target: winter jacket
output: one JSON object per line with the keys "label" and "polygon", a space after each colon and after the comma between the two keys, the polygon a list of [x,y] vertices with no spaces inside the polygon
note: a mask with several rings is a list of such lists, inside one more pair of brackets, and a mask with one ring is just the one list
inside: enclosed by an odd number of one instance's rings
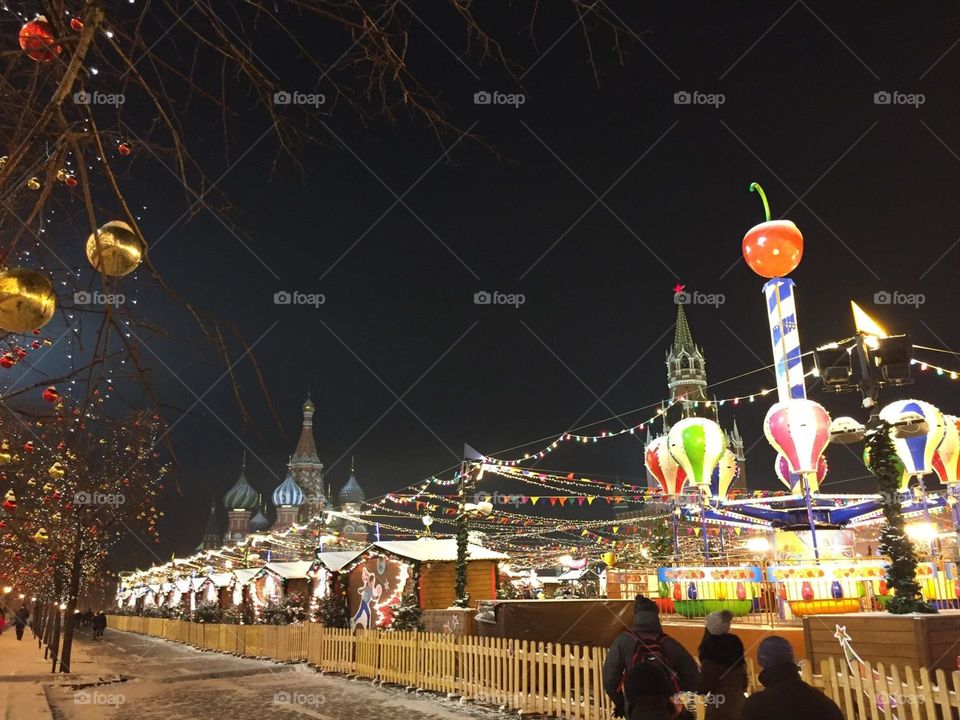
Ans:
{"label": "winter jacket", "polygon": [[93,629],[101,630],[106,628],[107,624],[107,619],[105,615],[95,615],[91,623]]}
{"label": "winter jacket", "polygon": [[843,720],[843,716],[838,706],[823,693],[801,680],[796,665],[790,662],[770,666],[761,672],[759,679],[765,689],[751,695],[744,704],[741,720],[835,720]]}
{"label": "winter jacket", "polygon": [[[604,688],[616,707],[622,709],[624,705],[623,695],[618,689],[624,671],[632,663],[637,641],[627,632],[623,632],[615,639],[608,651],[603,670],[603,680]],[[695,691],[699,683],[700,672],[694,659],[679,642],[665,635],[660,642],[667,661],[677,677],[681,691]],[[631,632],[642,637],[657,637],[663,634],[658,612],[642,610],[635,613]]]}
{"label": "winter jacket", "polygon": [[26,626],[28,622],[30,615],[29,611],[25,609],[20,609],[16,614],[14,620],[15,624],[21,626]]}
{"label": "winter jacket", "polygon": [[740,720],[744,699],[744,693],[748,685],[743,644],[739,637],[730,634],[714,635],[706,633],[698,651],[701,664],[701,674],[698,692],[705,696],[706,710],[706,720]]}

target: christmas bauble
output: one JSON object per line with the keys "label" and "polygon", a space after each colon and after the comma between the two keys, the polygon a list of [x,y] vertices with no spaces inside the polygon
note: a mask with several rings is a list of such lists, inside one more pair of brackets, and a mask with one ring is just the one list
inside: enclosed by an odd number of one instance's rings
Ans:
{"label": "christmas bauble", "polygon": [[29,21],[22,26],[19,33],[19,43],[21,48],[30,59],[39,62],[49,62],[62,52],[62,47],[56,44],[52,28],[44,16],[38,16],[35,20]]}
{"label": "christmas bauble", "polygon": [[29,269],[16,267],[0,272],[0,330],[16,333],[27,333],[46,324],[53,316],[57,304],[52,283],[46,275]]}
{"label": "christmas bauble", "polygon": [[70,20],[70,28],[76,32],[81,32],[84,26],[82,21],[79,17],[75,17]]}
{"label": "christmas bauble", "polygon": [[54,386],[50,386],[43,391],[42,396],[43,400],[47,402],[56,402],[61,396]]}
{"label": "christmas bauble", "polygon": [[131,146],[128,143],[122,142],[118,144],[118,151],[121,156],[125,157],[129,156],[132,152]]}
{"label": "christmas bauble", "polygon": [[35,191],[40,189],[41,185],[39,178],[35,177],[31,177],[27,182],[27,188]]}
{"label": "christmas bauble", "polygon": [[86,255],[93,267],[109,276],[121,277],[135,270],[142,260],[146,251],[146,244],[128,224],[122,221],[111,221],[102,226],[97,232],[89,236],[86,246]]}

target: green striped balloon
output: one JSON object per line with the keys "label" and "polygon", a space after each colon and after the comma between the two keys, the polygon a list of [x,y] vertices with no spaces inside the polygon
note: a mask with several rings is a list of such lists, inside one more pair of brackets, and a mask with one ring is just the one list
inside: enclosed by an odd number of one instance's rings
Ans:
{"label": "green striped balloon", "polygon": [[690,481],[708,495],[712,472],[721,459],[726,448],[726,438],[724,432],[716,422],[706,418],[692,417],[681,420],[671,427],[668,436],[668,447],[671,456],[685,471]]}

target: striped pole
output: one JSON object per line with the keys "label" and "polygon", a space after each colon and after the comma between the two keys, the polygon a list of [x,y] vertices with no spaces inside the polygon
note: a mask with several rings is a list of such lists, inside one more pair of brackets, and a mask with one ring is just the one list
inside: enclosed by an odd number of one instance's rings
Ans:
{"label": "striped pole", "polygon": [[778,398],[781,401],[806,397],[795,301],[794,284],[790,278],[773,278],[763,285],[766,300],[777,382]]}

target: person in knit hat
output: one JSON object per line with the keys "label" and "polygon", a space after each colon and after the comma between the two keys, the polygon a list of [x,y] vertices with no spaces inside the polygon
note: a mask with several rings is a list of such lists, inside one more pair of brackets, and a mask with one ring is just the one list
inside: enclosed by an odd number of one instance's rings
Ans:
{"label": "person in knit hat", "polygon": [[800,677],[792,646],[788,640],[781,636],[772,635],[765,638],[758,647],[757,658],[762,670],[758,678],[765,688],[747,698],[743,707],[742,720],[812,720],[843,720],[843,716],[838,706],[821,692],[803,681]]}
{"label": "person in knit hat", "polygon": [[743,644],[740,638],[730,632],[733,615],[728,609],[707,614],[705,622],[705,632],[698,651],[701,668],[701,680],[697,691],[705,696],[706,720],[740,720],[747,686],[747,677]]}

